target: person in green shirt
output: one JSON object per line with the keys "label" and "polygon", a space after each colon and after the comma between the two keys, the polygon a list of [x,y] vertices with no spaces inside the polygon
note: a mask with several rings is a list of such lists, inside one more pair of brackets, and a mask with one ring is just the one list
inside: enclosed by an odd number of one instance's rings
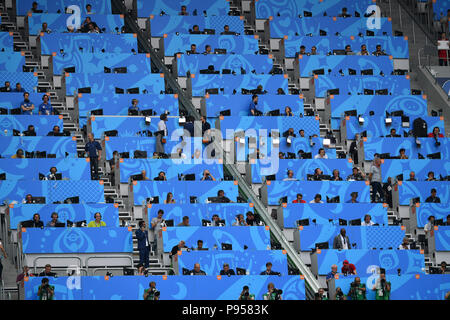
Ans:
{"label": "person in green shirt", "polygon": [[384,269],[380,269],[380,276],[377,280],[374,287],[373,288],[374,291],[376,291],[375,299],[378,300],[390,300],[391,284],[390,282],[386,280],[386,277]]}
{"label": "person in green shirt", "polygon": [[360,278],[358,277],[356,277],[354,281],[354,282],[351,283],[351,287],[349,292],[348,295],[349,296],[351,297],[351,300],[367,300],[366,297],[366,288],[365,284],[362,284]]}
{"label": "person in green shirt", "polygon": [[340,287],[337,287],[336,290],[335,296],[335,300],[347,300],[347,296],[345,295]]}
{"label": "person in green shirt", "polygon": [[315,300],[329,300],[326,294],[325,295],[325,291],[324,288],[319,288],[319,289],[315,296]]}
{"label": "person in green shirt", "polygon": [[53,300],[54,298],[54,286],[50,285],[49,284],[49,279],[47,278],[43,278],[41,284],[38,288],[38,294],[39,300]]}
{"label": "person in green shirt", "polygon": [[278,289],[276,289],[273,283],[269,283],[268,286],[268,292],[264,294],[263,295],[263,300],[282,300],[281,294],[280,294]]}
{"label": "person in green shirt", "polygon": [[99,212],[95,213],[94,218],[96,220],[89,222],[88,227],[106,227],[106,223],[103,221],[101,221],[102,216],[101,215]]}
{"label": "person in green shirt", "polygon": [[240,295],[238,300],[255,300],[255,295],[250,293],[249,291],[249,287],[248,286],[244,286],[242,291]]}
{"label": "person in green shirt", "polygon": [[156,283],[153,281],[149,283],[149,288],[144,290],[143,300],[159,300],[160,296],[160,292],[156,289]]}

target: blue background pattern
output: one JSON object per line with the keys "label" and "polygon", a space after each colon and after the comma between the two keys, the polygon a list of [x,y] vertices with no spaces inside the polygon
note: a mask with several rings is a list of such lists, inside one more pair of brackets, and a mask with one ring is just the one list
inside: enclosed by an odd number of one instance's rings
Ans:
{"label": "blue background pattern", "polygon": [[182,240],[186,241],[186,247],[196,247],[197,241],[200,239],[204,241],[204,248],[213,248],[216,244],[219,250],[221,250],[221,243],[227,243],[232,244],[233,251],[244,252],[244,244],[249,248],[246,250],[270,250],[270,232],[264,226],[252,227],[241,227],[234,226],[230,227],[213,228],[203,227],[171,227],[163,231],[163,236],[164,252],[170,252],[174,246],[178,244]]}
{"label": "blue background pattern", "polygon": [[180,174],[196,174],[196,181],[200,181],[203,176],[203,171],[208,170],[217,181],[223,179],[223,166],[218,164],[210,165],[187,164],[183,164],[181,159],[124,159],[120,164],[120,182],[127,183],[131,175],[138,174],[143,170],[146,170],[146,174],[149,179],[154,179],[160,171],[164,171],[166,175],[166,179],[172,183],[177,183]]}
{"label": "blue background pattern", "polygon": [[208,197],[216,197],[219,190],[224,190],[225,194],[230,200],[235,201],[238,194],[238,188],[233,181],[224,181],[220,182],[206,181],[181,181],[175,185],[164,181],[138,181],[137,183],[133,188],[135,205],[141,205],[149,197],[159,196],[160,203],[163,203],[166,198],[168,192],[172,192],[174,200],[178,203],[190,203],[190,196],[196,196],[199,203],[205,203]]}
{"label": "blue background pattern", "polygon": [[[402,117],[392,117],[392,123],[388,127],[385,123],[385,117],[378,117],[374,119],[369,116],[364,119],[366,120],[362,126],[359,123],[357,117],[350,117],[350,119],[346,121],[347,139],[355,139],[355,134],[367,131],[367,137],[383,137],[390,134],[390,129],[396,129],[397,134],[403,135],[404,130],[407,132],[413,129],[413,124],[414,120],[419,117],[410,117],[409,120],[410,126],[406,128],[402,127]],[[438,127],[441,133],[445,135],[445,130],[444,121],[439,118],[440,117],[421,116],[422,119],[426,121],[430,132],[432,131],[434,127]]]}
{"label": "blue background pattern", "polygon": [[174,226],[182,222],[182,217],[188,215],[189,217],[189,222],[190,226],[202,226],[202,221],[203,219],[211,221],[213,215],[218,214],[220,219],[225,220],[225,226],[231,226],[235,221],[236,215],[241,214],[245,216],[248,211],[253,212],[253,208],[249,208],[249,204],[239,203],[213,203],[209,204],[152,204],[150,208],[148,208],[148,221],[150,221],[158,215],[158,212],[161,208],[164,212],[163,218],[166,220],[174,220]]}
{"label": "blue background pattern", "polygon": [[421,203],[419,207],[415,209],[416,211],[415,216],[416,214],[417,226],[422,229],[428,222],[428,216],[434,215],[436,219],[442,219],[446,220],[446,216],[450,213],[450,203]]}
{"label": "blue background pattern", "polygon": [[438,251],[450,251],[450,227],[448,226],[439,226],[439,230],[435,231],[436,249]]}
{"label": "blue background pattern", "polygon": [[212,16],[207,17],[191,16],[179,16],[175,15],[169,16],[163,16],[155,15],[150,21],[151,33],[152,37],[160,37],[166,34],[172,34],[177,32],[181,34],[189,34],[189,30],[193,28],[194,25],[198,25],[200,30],[209,29],[214,29],[218,35],[222,32],[225,25],[229,25],[230,31],[244,34],[244,23],[239,16]]}
{"label": "blue background pattern", "polygon": [[[301,36],[311,34],[314,36],[320,36],[320,30],[323,30],[327,32],[327,37],[332,36],[338,31],[343,36],[351,37],[352,36],[357,37],[359,33],[365,34],[368,29],[367,24],[367,19],[359,18],[338,18],[334,22],[331,17],[318,17],[320,16],[303,18],[291,17],[288,16],[278,17],[274,15],[272,21],[270,21],[270,36],[273,38],[282,38],[288,35],[288,39],[292,39],[297,34]],[[386,18],[380,18],[380,29],[371,29],[375,34],[375,36],[382,36],[385,32],[388,36],[392,35],[392,23]]]}
{"label": "blue background pattern", "polygon": [[432,188],[435,188],[437,192],[437,196],[441,199],[441,203],[448,203],[450,194],[450,182],[403,182],[401,186],[398,187],[399,191],[399,201],[400,205],[409,205],[412,198],[420,197],[420,201],[423,202],[432,194],[430,192]]}
{"label": "blue background pattern", "polygon": [[131,88],[139,88],[141,94],[145,89],[151,94],[159,94],[165,90],[164,79],[158,74],[141,74],[140,76],[136,74],[97,74],[91,75],[75,73],[71,73],[66,79],[66,95],[73,95],[75,91],[79,88],[91,87],[91,93],[98,94],[110,94],[111,92],[115,92],[115,88],[118,87],[125,90]]}
{"label": "blue background pattern", "polygon": [[[387,281],[391,282],[391,289],[390,300],[444,300],[445,294],[450,290],[450,275],[446,275],[420,275],[420,279],[416,279],[416,275],[387,276]],[[342,277],[336,281],[336,287],[340,287],[346,295],[350,289],[350,283],[354,281],[354,276],[349,276],[347,277]],[[368,300],[375,300],[375,291],[372,290],[368,290],[366,295]],[[377,276],[375,276],[368,287],[368,289],[371,289],[375,283]],[[369,279],[366,277],[361,277],[361,283],[365,283]]]}
{"label": "blue background pattern", "polygon": [[182,274],[182,268],[192,270],[195,263],[200,263],[201,269],[206,272],[206,275],[219,275],[224,263],[228,263],[231,269],[241,268],[247,270],[249,275],[257,275],[266,270],[266,263],[271,261],[273,271],[282,273],[280,275],[287,275],[288,269],[286,256],[281,250],[251,251],[247,250],[243,252],[235,252],[212,250],[207,251],[200,251],[182,252],[181,256],[178,257],[178,263],[180,274]]}
{"label": "blue background pattern", "polygon": [[106,33],[96,34],[91,34],[79,33],[73,34],[64,33],[60,34],[56,33],[46,34],[40,37],[41,50],[41,54],[46,55],[51,55],[54,53],[61,55],[60,50],[63,49],[66,54],[78,54],[77,50],[80,48],[85,48],[91,52],[99,52],[103,49],[107,52],[118,54],[121,53],[131,53],[133,48],[136,52],[138,51],[137,44],[137,38],[132,34],[110,34]]}
{"label": "blue background pattern", "polygon": [[362,226],[348,226],[344,227],[340,226],[324,225],[320,225],[316,226],[305,226],[300,232],[300,251],[309,251],[314,248],[316,243],[327,242],[329,243],[329,247],[332,248],[334,239],[339,233],[341,228],[345,228],[350,243],[356,243],[356,249],[370,249],[375,248],[380,249],[397,248],[402,242],[406,232],[399,226],[374,226],[370,227]]}
{"label": "blue background pattern", "polygon": [[241,69],[245,70],[246,74],[254,71],[258,74],[267,74],[273,69],[273,60],[266,55],[219,55],[211,54],[209,55],[182,55],[180,59],[177,59],[178,69],[178,76],[186,76],[187,71],[194,74],[200,73],[200,70],[208,69],[208,66],[213,65],[215,71],[220,71],[224,69],[229,69],[233,71],[237,74],[241,74]]}
{"label": "blue background pattern", "polygon": [[[111,2],[102,0],[40,0],[39,2],[38,9],[42,10],[45,12],[56,13],[60,9],[62,13],[65,7],[69,7],[71,5],[78,5],[83,13],[87,10],[85,8],[87,4],[92,4],[92,12],[100,14],[112,14]],[[16,0],[17,8],[17,15],[25,15],[32,8],[32,4],[35,0]]]}
{"label": "blue background pattern", "polygon": [[120,228],[104,227],[102,228],[48,228],[44,229],[32,228],[28,228],[22,235],[23,252],[26,254],[37,253],[44,253],[48,254],[55,253],[98,253],[133,252],[132,237],[132,232],[125,228]]}
{"label": "blue background pattern", "polygon": [[441,13],[445,16],[447,12],[447,11],[450,7],[450,1],[448,0],[436,0],[438,1],[434,1],[428,5],[432,5],[435,16],[434,19],[436,20],[440,20],[441,14]]}
{"label": "blue background pattern", "polygon": [[[441,154],[441,159],[445,159],[450,156],[450,143],[448,138],[438,138],[442,146],[436,147],[434,138],[418,138],[421,142],[421,148],[417,147],[415,138],[411,137],[407,138],[368,138],[367,142],[364,142],[364,152],[366,160],[372,160],[375,153],[389,153],[393,156],[398,156],[401,148],[405,149],[405,153],[410,159],[418,159],[418,153],[422,154],[425,158],[429,154],[440,152]],[[433,128],[428,127],[429,132],[431,132]]]}
{"label": "blue background pattern", "polygon": [[329,219],[333,219],[333,223],[337,224],[339,219],[343,219],[348,221],[358,219],[363,220],[365,214],[370,214],[373,222],[382,225],[388,225],[387,210],[381,203],[352,203],[328,204],[324,203],[319,206],[314,204],[289,204],[283,209],[284,227],[287,228],[297,228],[296,220],[310,219],[310,225],[314,224],[311,220],[316,219],[316,223],[320,225],[326,225],[330,224]]}
{"label": "blue background pattern", "polygon": [[[11,109],[19,108],[21,103],[24,101],[23,93],[8,92],[6,93],[0,93],[0,104],[2,108]],[[38,113],[38,107],[42,101],[43,93],[34,93],[30,92],[29,100],[35,105],[35,109],[33,111],[33,115]],[[34,88],[24,86],[24,83],[21,83],[24,90],[28,90],[32,91]],[[11,81],[11,87],[15,88],[16,82]],[[40,117],[38,118],[52,119],[52,116],[48,116],[46,117]],[[15,115],[14,118],[18,118]],[[2,86],[4,85],[0,82]]]}
{"label": "blue background pattern", "polygon": [[288,92],[288,79],[283,76],[285,75],[257,75],[253,74],[239,75],[227,75],[229,74],[221,75],[195,74],[195,77],[191,79],[192,81],[192,96],[205,96],[205,89],[218,88],[222,88],[225,90],[220,92],[224,94],[232,94],[235,89],[239,94],[242,88],[250,90],[256,89],[260,85],[270,94],[276,94],[278,88],[282,88],[284,92]]}
{"label": "blue background pattern", "polygon": [[18,204],[9,209],[10,223],[10,227],[13,231],[21,221],[32,220],[34,213],[38,213],[45,226],[51,219],[51,215],[54,211],[58,213],[58,220],[64,223],[68,220],[74,222],[86,220],[88,222],[94,220],[94,214],[98,212],[102,215],[102,221],[104,221],[108,227],[119,227],[119,210],[112,204],[49,204],[45,205],[35,204]]}
{"label": "blue background pattern", "polygon": [[0,52],[0,72],[9,72],[16,73],[21,72],[23,71],[23,67],[25,64],[25,56],[20,53],[22,52],[10,52],[6,51],[4,52]]}
{"label": "blue background pattern", "polygon": [[130,95],[114,94],[112,95],[96,94],[82,94],[78,97],[79,117],[86,117],[87,113],[93,110],[99,109],[103,109],[103,115],[128,115],[128,108],[131,107],[131,103],[132,99],[137,99],[139,102],[138,106],[141,111],[144,110],[151,109],[159,115],[166,112],[166,110],[172,115],[178,115],[179,111],[179,105],[177,96],[173,95],[148,94]]}
{"label": "blue background pattern", "polygon": [[39,180],[39,172],[47,176],[51,167],[55,166],[58,170],[57,172],[62,174],[62,179],[75,180],[90,180],[91,176],[90,171],[90,165],[85,159],[71,158],[67,158],[63,159],[0,159],[0,172],[6,174],[8,180]]}
{"label": "blue background pattern", "polygon": [[403,174],[404,180],[408,180],[410,172],[413,171],[415,172],[415,176],[418,181],[424,181],[427,177],[428,172],[433,171],[435,176],[438,180],[440,174],[444,177],[450,174],[450,163],[445,160],[435,160],[425,159],[412,161],[408,160],[404,160],[396,159],[393,160],[389,159],[385,159],[381,166],[382,170],[382,177],[383,181],[387,181],[388,177],[395,177],[398,175]]}
{"label": "blue background pattern", "polygon": [[181,9],[182,4],[187,6],[187,11],[191,16],[194,10],[197,10],[198,15],[203,15],[203,11],[206,10],[209,16],[220,16],[227,15],[229,10],[229,5],[227,1],[221,0],[210,1],[196,0],[183,0],[174,2],[170,1],[160,0],[147,1],[143,0],[137,0],[137,8],[139,17],[146,17],[152,14],[159,15],[162,10],[169,16],[173,15],[177,16]]}
{"label": "blue background pattern", "polygon": [[75,71],[78,73],[89,74],[104,74],[104,67],[110,68],[113,73],[113,69],[119,67],[127,67],[127,74],[146,74],[151,73],[151,62],[149,57],[145,54],[117,53],[109,53],[95,52],[97,53],[86,52],[80,53],[80,50],[75,50],[63,56],[59,54],[53,58],[53,68],[54,74],[60,74],[64,73],[64,68],[75,67]]}
{"label": "blue background pattern", "polygon": [[384,268],[387,274],[398,274],[397,269],[401,268],[401,274],[424,274],[422,268],[425,269],[424,256],[417,250],[333,250],[321,250],[321,254],[317,253],[318,263],[318,271],[320,275],[327,275],[331,270],[331,265],[335,264],[338,265],[338,271],[340,274],[344,259],[355,265],[357,274],[363,275],[369,272],[369,267],[375,265],[381,268]]}
{"label": "blue background pattern", "polygon": [[[305,300],[305,281],[298,276],[245,276],[223,277],[219,280],[212,276],[189,277],[183,276],[168,276],[165,281],[161,276],[142,277],[138,276],[115,276],[106,281],[104,277],[80,277],[82,290],[68,290],[67,277],[54,278],[50,280],[50,284],[55,286],[55,300],[142,300],[144,290],[148,288],[151,281],[155,281],[157,289],[161,292],[160,300],[237,300],[242,291],[242,287],[246,285],[250,287],[251,293],[255,295],[255,300],[263,300],[263,294],[267,292],[267,285],[272,281],[277,288],[283,289],[283,300]],[[41,283],[42,278],[34,277],[25,282],[25,294],[26,300],[36,300],[38,287]]]}
{"label": "blue background pattern", "polygon": [[349,200],[351,192],[359,192],[358,201],[361,203],[369,203],[370,189],[364,182],[354,181],[355,182],[339,181],[334,182],[328,181],[307,181],[303,182],[293,181],[271,181],[270,185],[268,185],[268,204],[278,204],[278,200],[284,196],[288,196],[288,203],[289,203],[296,199],[296,193],[302,193],[305,201],[310,202],[316,194],[322,194],[322,202],[326,202],[326,196],[332,198],[336,196],[340,196],[340,202],[345,202]]}
{"label": "blue background pattern", "polygon": [[352,169],[353,165],[346,159],[307,159],[303,160],[297,159],[280,159],[279,161],[277,170],[273,170],[270,166],[261,164],[261,161],[257,161],[252,168],[252,181],[255,183],[262,183],[262,177],[269,175],[276,174],[276,180],[280,181],[287,177],[287,171],[292,169],[294,173],[293,177],[299,180],[307,180],[307,174],[313,174],[316,168],[320,168],[325,175],[332,175],[332,171],[335,169],[339,170],[341,178],[345,180],[347,176],[352,174]]}
{"label": "blue background pattern", "polygon": [[339,69],[346,75],[348,75],[348,68],[355,69],[358,75],[362,70],[373,69],[374,75],[379,75],[381,70],[386,75],[390,75],[393,70],[393,61],[387,56],[353,56],[339,55],[321,56],[317,55],[309,56],[303,55],[299,60],[300,77],[305,77],[312,76],[313,70],[325,68],[325,72],[330,76],[339,76]]}
{"label": "blue background pattern", "polygon": [[[14,135],[12,129],[18,130],[22,132],[27,130],[29,125],[33,125],[37,136],[46,136],[51,130],[52,132],[54,126],[59,126],[61,130],[63,127],[63,120],[58,116],[43,116],[37,117],[33,115],[10,116],[4,115],[0,115],[0,130],[3,135],[10,136]],[[38,109],[38,105],[35,105],[35,109]],[[4,132],[8,129],[7,133]]]}
{"label": "blue background pattern", "polygon": [[8,33],[10,32],[0,32],[0,48],[5,50],[6,51],[13,51],[13,36]]}
{"label": "blue background pattern", "polygon": [[[38,34],[42,28],[42,25],[45,21],[48,25],[48,28],[53,32],[58,32],[62,33],[67,31],[67,19],[73,15],[69,14],[60,14],[56,13],[40,14],[33,13],[32,16],[28,16],[29,34],[34,35],[38,35]],[[106,15],[97,14],[93,15],[81,15],[81,23],[83,23],[87,16],[91,17],[92,21],[96,23],[100,30],[105,29],[105,33],[117,33],[116,28],[121,29],[124,25],[124,19],[119,15],[111,15],[113,14]]]}
{"label": "blue background pattern", "polygon": [[14,155],[19,148],[29,152],[34,151],[45,151],[49,154],[56,154],[56,158],[77,157],[76,142],[70,137],[0,137],[0,153],[2,157],[10,157]]}
{"label": "blue background pattern", "polygon": [[[306,52],[310,52],[312,46],[316,46],[318,54],[325,55],[336,49],[344,50],[346,45],[351,45],[352,51],[356,52],[360,51],[361,44],[365,44],[367,46],[367,50],[371,53],[375,51],[378,44],[380,44],[383,51],[395,58],[409,58],[408,41],[400,37],[387,36],[365,37],[355,37],[353,41],[349,37],[337,36],[317,37],[301,36],[299,37],[290,37],[285,42],[285,57],[295,57],[295,54],[300,51],[300,46],[303,45],[306,47]],[[337,31],[342,29],[333,29]]]}
{"label": "blue background pattern", "polygon": [[30,194],[34,197],[46,197],[46,203],[49,204],[57,201],[61,202],[70,197],[79,196],[80,203],[104,203],[104,186],[97,181],[2,181],[0,184],[0,201],[6,200],[10,203],[16,201],[21,203],[27,194]]}
{"label": "blue background pattern", "polygon": [[[247,116],[249,113],[249,106],[251,102],[251,96],[247,95],[211,95],[206,100],[206,107],[207,117],[218,117],[221,111],[229,109],[232,116]],[[267,94],[265,95],[259,95],[258,106],[259,110],[265,113],[274,110],[279,109],[282,114],[284,113],[286,105],[290,107],[294,115],[298,116],[301,112],[302,115],[304,112],[303,104],[304,100],[300,96],[292,95],[271,95]]]}
{"label": "blue background pattern", "polygon": [[[383,97],[383,96],[367,95],[363,95],[365,89],[377,90],[388,89],[388,92],[393,96],[384,96],[387,99],[395,99],[395,100],[386,105],[391,105],[399,101],[394,96],[401,95],[408,95],[411,93],[410,80],[403,76],[390,76],[385,73],[385,77],[375,76],[359,76],[355,75],[346,77],[338,76],[333,76],[319,75],[318,79],[314,79],[315,91],[316,97],[325,97],[329,89],[339,89],[341,96],[346,99],[356,99],[360,100],[367,99],[379,99],[376,97]],[[411,103],[409,99],[401,102],[403,104]],[[382,110],[383,105],[373,105]],[[349,92],[352,96],[346,96]],[[374,69],[374,75],[378,75],[377,74]],[[348,72],[344,68],[343,72]],[[406,109],[405,114],[407,113],[408,109]],[[335,98],[339,96],[335,94]],[[356,95],[361,94],[361,96]]]}
{"label": "blue background pattern", "polygon": [[177,36],[176,34],[168,34],[167,38],[164,38],[164,48],[165,56],[172,56],[179,52],[185,53],[186,51],[191,49],[191,44],[196,44],[197,48],[197,52],[203,52],[205,45],[209,44],[213,51],[217,48],[226,49],[228,54],[229,53],[233,52],[237,54],[253,54],[259,50],[258,41],[254,36],[249,36],[243,35],[238,37],[231,35],[185,35],[181,34]]}
{"label": "blue background pattern", "polygon": [[[13,87],[14,89],[17,82],[21,83],[22,88],[27,91],[31,93],[32,92],[36,92],[38,84],[38,78],[31,72],[18,72],[20,73],[12,72],[0,72],[0,85],[1,83],[3,87],[4,86],[4,82],[9,81],[10,81],[12,89]],[[13,93],[9,93],[7,94],[11,94]],[[23,93],[22,96],[23,98]]]}

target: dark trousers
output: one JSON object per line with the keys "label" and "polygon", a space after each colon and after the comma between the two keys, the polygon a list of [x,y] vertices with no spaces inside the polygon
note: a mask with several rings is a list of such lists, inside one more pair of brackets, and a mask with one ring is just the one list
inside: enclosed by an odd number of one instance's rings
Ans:
{"label": "dark trousers", "polygon": [[145,268],[149,267],[149,253],[150,249],[147,245],[147,247],[139,249],[139,259],[140,264],[144,265]]}
{"label": "dark trousers", "polygon": [[2,276],[3,266],[1,262],[1,258],[0,261],[0,280],[2,280]]}
{"label": "dark trousers", "polygon": [[90,157],[90,161],[91,177],[92,180],[99,180],[98,169],[98,157]]}
{"label": "dark trousers", "polygon": [[382,186],[380,182],[373,182],[371,183],[372,189],[372,197],[371,202],[375,202],[376,196],[377,191],[382,199],[383,196],[383,193]]}

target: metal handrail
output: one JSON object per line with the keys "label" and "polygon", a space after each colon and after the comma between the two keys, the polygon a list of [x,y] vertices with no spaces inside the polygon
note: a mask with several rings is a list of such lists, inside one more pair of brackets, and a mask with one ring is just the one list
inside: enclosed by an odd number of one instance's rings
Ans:
{"label": "metal handrail", "polygon": [[75,259],[79,261],[79,265],[80,269],[83,267],[81,258],[76,256],[63,256],[53,255],[50,257],[38,257],[34,259],[33,266],[34,271],[36,274],[37,265],[37,261],[39,260],[52,258],[50,259]]}

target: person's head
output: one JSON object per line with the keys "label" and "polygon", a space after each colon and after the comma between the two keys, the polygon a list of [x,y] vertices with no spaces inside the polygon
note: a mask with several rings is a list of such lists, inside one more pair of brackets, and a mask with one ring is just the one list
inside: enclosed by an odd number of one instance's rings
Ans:
{"label": "person's head", "polygon": [[36,212],[33,216],[33,220],[36,222],[40,221],[40,215],[37,213]]}
{"label": "person's head", "polygon": [[342,13],[347,13],[347,8],[345,7],[342,8]]}
{"label": "person's head", "polygon": [[287,175],[289,178],[293,178],[294,174],[293,170],[289,170],[287,171]]}
{"label": "person's head", "polygon": [[152,288],[156,288],[156,283],[153,281],[149,283],[149,287]]}
{"label": "person's head", "polygon": [[354,167],[353,166],[352,173],[354,175],[358,174],[358,168]]}
{"label": "person's head", "polygon": [[218,197],[224,197],[225,193],[223,190],[219,190],[217,194]]}
{"label": "person's head", "polygon": [[56,126],[53,127],[53,133],[59,133],[60,131],[60,127],[56,125]]}
{"label": "person's head", "polygon": [[322,288],[319,288],[318,293],[320,296],[323,296],[325,292],[326,291]]}
{"label": "person's head", "polygon": [[405,149],[403,148],[402,147],[399,151],[400,155],[403,156],[405,155]]}
{"label": "person's head", "polygon": [[434,223],[435,219],[435,216],[434,215],[430,215],[428,219],[428,220],[430,223]]}
{"label": "person's head", "polygon": [[435,177],[434,178],[434,173],[435,172],[432,171],[428,172],[427,177],[428,175],[428,179],[434,179]]}
{"label": "person's head", "polygon": [[47,104],[49,100],[49,96],[46,94],[44,95],[43,95],[42,99],[45,104]]}
{"label": "person's head", "polygon": [[396,135],[396,130],[397,129],[393,128],[390,130],[390,134],[392,135]]}
{"label": "person's head", "polygon": [[411,171],[409,175],[409,176],[411,180],[415,179],[415,172],[413,171]]}
{"label": "person's head", "polygon": [[340,231],[340,236],[341,234],[344,238],[346,235],[346,231],[343,227]]}
{"label": "person's head", "polygon": [[50,169],[50,173],[53,174],[55,174],[57,172],[57,168],[55,167],[51,167]]}
{"label": "person's head", "polygon": [[168,191],[166,199],[167,201],[171,201],[173,199],[173,195],[170,191],[169,193]]}
{"label": "person's head", "polygon": [[206,53],[210,53],[211,51],[211,46],[210,45],[206,45],[205,47],[205,51]]}
{"label": "person's head", "polygon": [[29,267],[25,265],[24,267],[23,265],[23,271],[24,273],[28,273],[29,269]]}
{"label": "person's head", "polygon": [[158,218],[162,218],[164,214],[164,210],[160,209],[159,208],[157,215],[158,213]]}
{"label": "person's head", "polygon": [[380,268],[380,280],[384,280],[386,279],[385,270],[382,268]]}
{"label": "person's head", "polygon": [[94,29],[95,28],[93,23],[92,22],[88,24],[88,27],[90,31],[93,31]]}
{"label": "person's head", "polygon": [[436,196],[437,190],[434,188],[432,188],[431,190],[431,194],[434,198]]}
{"label": "person's head", "polygon": [[268,284],[268,291],[270,291],[270,292],[274,290],[275,288],[274,284],[272,282]]}
{"label": "person's head", "polygon": [[197,243],[197,247],[199,248],[203,248],[203,241],[202,240],[198,240]]}
{"label": "person's head", "polygon": [[441,35],[441,40],[446,40],[447,38],[446,39],[446,35],[447,34],[443,33]]}
{"label": "person's head", "polygon": [[92,7],[90,4],[87,4],[86,7],[86,11],[87,13],[91,13]]}
{"label": "person's head", "polygon": [[361,47],[361,51],[366,51],[367,49],[366,45],[364,44],[362,44]]}
{"label": "person's head", "polygon": [[367,213],[364,217],[364,222],[369,223],[371,220],[371,216],[368,214]]}
{"label": "person's head", "polygon": [[191,44],[191,51],[192,53],[196,52],[196,44]]}
{"label": "person's head", "polygon": [[182,219],[182,220],[183,225],[187,225],[185,226],[189,225],[189,217],[188,216],[184,216]]}
{"label": "person's head", "polygon": [[334,169],[333,172],[333,177],[339,177],[339,170],[338,169]]}
{"label": "person's head", "polygon": [[58,213],[54,212],[51,214],[51,217],[52,221],[56,222],[58,219]]}
{"label": "person's head", "polygon": [[24,100],[27,101],[29,100],[29,94],[30,93],[26,92],[22,95],[24,96]]}
{"label": "person's head", "polygon": [[252,101],[256,104],[258,101],[258,95],[254,94],[252,97]]}
{"label": "person's head", "polygon": [[48,284],[49,284],[49,279],[47,278],[43,278],[41,281],[41,285],[44,286]]}
{"label": "person's head", "polygon": [[318,152],[318,154],[321,156],[319,157],[324,157],[325,155],[325,150],[322,148],[320,148]]}
{"label": "person's head", "polygon": [[19,158],[24,158],[24,151],[22,149],[18,149],[16,152],[16,157]]}
{"label": "person's head", "polygon": [[132,106],[137,106],[139,101],[136,99],[132,99],[131,103],[132,101]]}
{"label": "person's head", "polygon": [[380,166],[381,164],[381,159],[379,157],[375,157],[373,161],[374,161],[374,165],[376,166]]}
{"label": "person's head", "polygon": [[21,84],[20,83],[16,83],[16,88],[17,90],[21,90]]}
{"label": "person's head", "polygon": [[206,116],[203,116],[202,114],[201,118],[201,122],[204,123],[206,122]]}
{"label": "person's head", "polygon": [[246,216],[249,221],[250,220],[254,220],[254,216],[253,212],[249,211],[246,213]]}
{"label": "person's head", "polygon": [[225,25],[224,28],[224,32],[229,32],[230,28],[229,30],[229,25]]}
{"label": "person's head", "polygon": [[86,23],[90,23],[92,21],[90,17],[88,17],[90,16],[86,17],[85,21]]}
{"label": "person's head", "polygon": [[316,46],[312,46],[311,49],[311,54],[316,54],[317,52],[317,47]]}
{"label": "person's head", "polygon": [[409,244],[409,238],[408,237],[404,237],[402,243],[402,244],[407,245]]}
{"label": "person's head", "polygon": [[381,51],[381,45],[379,44],[377,45],[376,46],[376,51],[379,52]]}
{"label": "person's head", "polygon": [[300,129],[299,132],[300,137],[305,137],[305,131],[302,129]]}
{"label": "person's head", "polygon": [[194,269],[197,273],[198,272],[202,269],[200,269],[200,264],[199,263],[195,263],[194,265]]}
{"label": "person's head", "polygon": [[358,196],[358,192],[352,192],[351,194],[351,198],[352,200],[356,200],[356,199]]}
{"label": "person's head", "polygon": [[301,54],[305,53],[306,47],[303,45],[301,45],[300,48],[300,52]]}
{"label": "person's head", "polygon": [[347,52],[351,52],[351,46],[350,45],[346,45],[345,47],[345,51]]}
{"label": "person's head", "polygon": [[50,264],[46,264],[45,267],[45,273],[50,273],[51,271],[51,265]]}
{"label": "person's head", "polygon": [[450,225],[450,213],[448,216],[447,214],[446,220],[446,224],[449,225]]}
{"label": "person's head", "polygon": [[184,5],[181,6],[181,11],[182,13],[186,13],[187,7]]}
{"label": "person's head", "polygon": [[223,265],[223,269],[226,273],[229,269],[229,264],[228,263],[224,263]]}
{"label": "person's head", "polygon": [[31,194],[27,194],[25,198],[26,202],[31,202],[32,200],[32,195]]}
{"label": "person's head", "polygon": [[144,179],[146,176],[146,171],[144,168],[142,171],[141,169],[141,174]]}
{"label": "person's head", "polygon": [[181,240],[178,245],[180,247],[184,247],[185,245],[185,241],[183,240]]}
{"label": "person's head", "polygon": [[440,134],[440,128],[438,127],[434,127],[433,129],[433,133],[436,137],[437,136]]}
{"label": "person's head", "polygon": [[337,273],[338,267],[336,264],[333,264],[331,267],[331,272],[335,274]]}
{"label": "person's head", "polygon": [[286,106],[285,109],[285,113],[288,114],[292,114],[292,109],[288,106]]}
{"label": "person's head", "polygon": [[317,204],[318,203],[320,202],[322,198],[320,194],[316,194],[314,198],[314,200]]}
{"label": "person's head", "polygon": [[243,221],[244,219],[244,215],[243,214],[239,214],[238,213],[237,218],[239,221]]}
{"label": "person's head", "polygon": [[[165,179],[165,172],[164,171],[160,171],[158,174],[158,178],[163,179]],[[171,192],[170,194],[172,194]]]}
{"label": "person's head", "polygon": [[361,281],[359,277],[356,277],[354,281],[356,285],[359,285]]}
{"label": "person's head", "polygon": [[299,192],[296,196],[296,200],[299,201],[303,199],[303,195],[300,193]]}
{"label": "person's head", "polygon": [[35,131],[35,129],[34,125],[29,125],[27,129],[27,131],[31,131],[29,132],[34,131]]}
{"label": "person's head", "polygon": [[140,221],[139,222],[139,227],[140,229],[145,228],[146,228],[146,222],[142,220]]}
{"label": "person's head", "polygon": [[216,214],[215,213],[212,217],[212,220],[215,221],[219,221],[220,219],[220,217]]}
{"label": "person's head", "polygon": [[42,30],[45,30],[43,31],[47,30],[48,25],[45,21],[43,24],[42,22]]}
{"label": "person's head", "polygon": [[279,159],[284,159],[285,157],[284,153],[283,152],[279,152]]}
{"label": "person's head", "polygon": [[444,261],[443,260],[440,264],[441,268],[445,270],[447,266],[447,263]]}
{"label": "person's head", "polygon": [[103,216],[99,213],[101,212],[96,212],[94,216],[94,218],[96,222],[100,222],[102,217]]}
{"label": "person's head", "polygon": [[37,9],[38,4],[35,0],[32,4],[32,9]]}
{"label": "person's head", "polygon": [[320,168],[316,168],[314,172],[315,175],[322,175],[323,172],[322,171]]}
{"label": "person's head", "polygon": [[199,31],[199,26],[198,25],[194,25],[193,27],[193,31]]}
{"label": "person's head", "polygon": [[167,115],[168,114],[164,113],[160,115],[160,120],[165,121],[167,121]]}
{"label": "person's head", "polygon": [[90,142],[94,141],[94,135],[92,133],[88,133],[87,137],[88,135],[88,139]]}

